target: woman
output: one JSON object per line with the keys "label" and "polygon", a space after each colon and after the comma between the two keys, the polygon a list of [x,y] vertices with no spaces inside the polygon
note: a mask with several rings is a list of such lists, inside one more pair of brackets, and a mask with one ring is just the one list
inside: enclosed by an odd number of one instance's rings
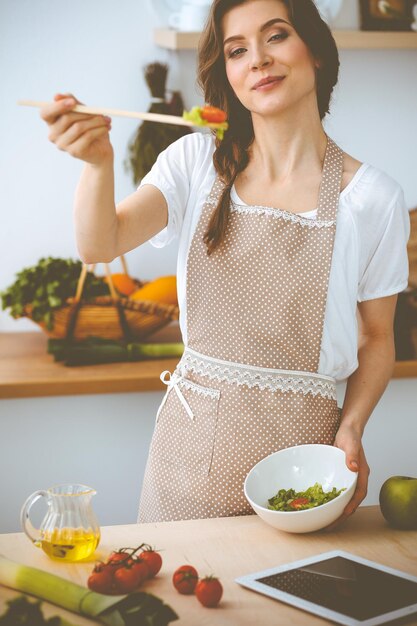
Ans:
{"label": "woman", "polygon": [[[353,513],[366,495],[369,469],[361,442],[365,425],[391,377],[394,359],[393,324],[396,296],[407,284],[406,244],[409,225],[401,187],[387,174],[344,153],[325,133],[322,124],[338,74],[338,55],[334,40],[311,0],[214,0],[199,52],[199,78],[206,102],[226,110],[231,124],[222,143],[209,134],[196,133],[182,138],[163,152],[137,191],[114,207],[113,154],[106,119],[70,113],[76,101],[59,94],[41,113],[51,128],[50,139],[62,149],[87,162],[75,198],[75,222],[80,257],[87,263],[108,261],[149,240],[159,248],[179,235],[178,282],[181,328],[186,349],[174,373],[164,372],[160,378],[169,386],[158,412],[145,475],[138,520],[142,522],[248,514],[252,512],[242,492],[244,477],[256,462],[279,448],[312,442],[334,445],[345,451],[347,467],[358,472],[357,490],[334,527]],[[337,408],[335,382],[347,378],[347,389],[342,411]]]}

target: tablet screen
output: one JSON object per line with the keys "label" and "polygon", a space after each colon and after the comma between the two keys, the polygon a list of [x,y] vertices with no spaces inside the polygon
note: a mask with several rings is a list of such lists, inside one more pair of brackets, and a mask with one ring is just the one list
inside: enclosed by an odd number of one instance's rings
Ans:
{"label": "tablet screen", "polygon": [[311,602],[324,608],[329,609],[360,621],[370,619],[417,603],[417,583],[340,556],[336,556],[304,566],[255,579],[256,581]]}

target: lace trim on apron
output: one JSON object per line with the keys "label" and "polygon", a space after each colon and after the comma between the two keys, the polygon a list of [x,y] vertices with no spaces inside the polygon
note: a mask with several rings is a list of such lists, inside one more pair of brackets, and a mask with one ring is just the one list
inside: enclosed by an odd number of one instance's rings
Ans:
{"label": "lace trim on apron", "polygon": [[183,355],[176,368],[183,376],[189,371],[223,382],[231,383],[275,391],[290,392],[317,395],[331,399],[336,400],[336,382],[334,378],[315,373],[265,368],[234,362],[220,360],[197,352],[187,347],[184,351]]}
{"label": "lace trim on apron", "polygon": [[232,201],[230,207],[230,211],[233,213],[245,214],[266,215],[300,224],[302,226],[306,226],[310,228],[325,228],[332,227],[336,222],[336,220],[330,220],[326,221],[308,218],[304,218],[300,215],[288,212],[281,209],[254,205],[256,206],[242,205],[238,204]]}

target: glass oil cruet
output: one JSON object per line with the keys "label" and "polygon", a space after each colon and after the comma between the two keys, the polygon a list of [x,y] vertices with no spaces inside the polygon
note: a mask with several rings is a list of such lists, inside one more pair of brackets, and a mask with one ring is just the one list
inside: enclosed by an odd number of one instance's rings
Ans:
{"label": "glass oil cruet", "polygon": [[[30,495],[25,502],[21,511],[21,524],[24,532],[37,547],[41,547],[50,558],[69,562],[82,560],[93,554],[99,544],[100,536],[100,530],[97,519],[92,507],[91,499],[97,492],[90,487],[80,484],[62,484],[43,490],[39,490]],[[41,498],[45,498],[48,509],[39,529],[34,528],[29,517],[30,510],[34,503]]]}

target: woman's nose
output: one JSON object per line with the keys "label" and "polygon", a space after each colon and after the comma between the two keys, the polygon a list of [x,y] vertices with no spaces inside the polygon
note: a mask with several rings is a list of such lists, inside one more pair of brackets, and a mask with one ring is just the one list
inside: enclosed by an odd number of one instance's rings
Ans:
{"label": "woman's nose", "polygon": [[250,63],[251,65],[251,69],[259,69],[265,67],[267,67],[271,62],[271,58],[265,53],[261,51],[257,51],[253,56]]}

